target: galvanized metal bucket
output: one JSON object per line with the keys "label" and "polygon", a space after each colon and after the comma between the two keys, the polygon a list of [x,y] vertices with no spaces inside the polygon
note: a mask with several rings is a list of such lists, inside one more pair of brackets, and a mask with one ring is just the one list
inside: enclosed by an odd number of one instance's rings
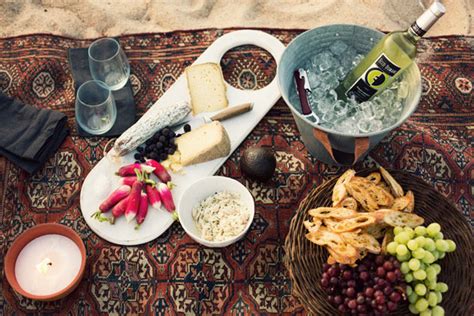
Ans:
{"label": "galvanized metal bucket", "polygon": [[333,165],[351,165],[364,158],[370,150],[374,147],[392,130],[399,126],[415,111],[421,96],[421,77],[419,69],[415,63],[403,72],[404,80],[408,81],[409,91],[403,107],[402,114],[396,123],[379,131],[356,136],[325,128],[314,123],[307,119],[299,112],[300,104],[291,104],[289,96],[295,92],[289,90],[295,88],[293,81],[293,72],[304,65],[307,60],[337,40],[341,40],[353,47],[361,54],[366,54],[384,34],[375,30],[360,26],[339,24],[320,27],[302,33],[291,42],[285,50],[280,61],[277,72],[278,80],[281,94],[291,111],[301,135],[303,141],[309,152],[316,158],[325,163]]}

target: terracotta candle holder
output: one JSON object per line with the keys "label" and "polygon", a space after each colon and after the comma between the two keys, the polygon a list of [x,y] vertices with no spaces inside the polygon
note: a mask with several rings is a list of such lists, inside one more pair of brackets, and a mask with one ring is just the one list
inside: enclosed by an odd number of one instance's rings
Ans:
{"label": "terracotta candle holder", "polygon": [[[5,257],[5,274],[9,283],[14,290],[21,295],[30,299],[42,301],[52,301],[60,299],[68,295],[79,285],[84,273],[86,261],[86,250],[83,242],[79,235],[71,229],[61,224],[49,223],[37,225],[18,236],[9,249]],[[54,293],[46,295],[38,295],[32,294],[24,290],[20,285],[15,272],[16,262],[18,257],[25,246],[35,239],[49,234],[60,235],[66,237],[75,243],[79,249],[82,259],[80,265],[79,271],[70,284],[58,291]]]}

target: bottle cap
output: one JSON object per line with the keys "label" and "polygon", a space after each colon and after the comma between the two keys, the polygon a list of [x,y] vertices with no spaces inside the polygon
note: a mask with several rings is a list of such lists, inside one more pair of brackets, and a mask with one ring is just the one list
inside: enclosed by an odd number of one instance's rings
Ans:
{"label": "bottle cap", "polygon": [[440,17],[443,16],[446,10],[443,4],[439,1],[435,1],[416,21],[412,26],[412,28],[417,35],[423,36]]}

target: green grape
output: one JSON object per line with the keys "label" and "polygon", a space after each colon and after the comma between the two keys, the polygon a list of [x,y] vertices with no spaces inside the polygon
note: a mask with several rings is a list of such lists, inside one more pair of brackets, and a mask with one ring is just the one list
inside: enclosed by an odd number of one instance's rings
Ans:
{"label": "green grape", "polygon": [[414,230],[416,235],[419,236],[424,236],[426,233],[426,228],[423,226],[417,226]]}
{"label": "green grape", "polygon": [[414,278],[413,279],[413,275],[412,273],[409,273],[405,274],[405,280],[407,283],[411,283],[412,282]]}
{"label": "green grape", "polygon": [[448,242],[444,240],[440,239],[439,239],[435,241],[436,249],[441,252],[445,252],[448,251],[449,247]]}
{"label": "green grape", "polygon": [[420,313],[419,315],[422,316],[432,316],[432,313],[430,309],[426,309],[426,310]]}
{"label": "green grape", "polygon": [[423,248],[419,248],[415,250],[412,253],[413,257],[417,259],[423,259],[425,255],[425,251],[426,252]]}
{"label": "green grape", "polygon": [[441,271],[441,266],[439,264],[435,263],[436,264],[433,264],[429,267],[431,267],[435,270],[436,274],[439,274]]}
{"label": "green grape", "polygon": [[436,250],[432,251],[432,253],[433,257],[434,256],[436,262],[438,260],[440,256],[440,252]]}
{"label": "green grape", "polygon": [[440,253],[438,260],[439,259],[443,259],[445,257],[446,253],[444,252]]}
{"label": "green grape", "polygon": [[420,280],[425,280],[427,276],[426,272],[423,270],[418,270],[414,272],[413,271],[413,275],[415,279]]}
{"label": "green grape", "polygon": [[425,252],[425,255],[422,260],[424,263],[429,264],[433,263],[435,260],[435,258],[433,254],[429,252]]}
{"label": "green grape", "polygon": [[425,269],[428,281],[429,280],[436,280],[437,276],[436,269],[432,266],[430,266]]}
{"label": "green grape", "polygon": [[426,230],[428,235],[432,237],[437,236],[435,235],[441,231],[441,226],[437,223],[433,223],[428,226],[427,226]]}
{"label": "green grape", "polygon": [[408,251],[407,254],[400,256],[402,255],[397,255],[396,257],[399,262],[403,262],[408,261],[411,257],[410,253]]}
{"label": "green grape", "polygon": [[418,310],[416,308],[414,303],[412,304],[410,304],[409,307],[409,311],[413,314],[419,314]]}
{"label": "green grape", "polygon": [[428,289],[432,290],[436,290],[437,286],[437,282],[434,280],[425,280],[425,284],[428,288]]}
{"label": "green grape", "polygon": [[409,285],[407,285],[406,289],[406,293],[408,297],[411,293],[413,293],[413,290],[411,286]]}
{"label": "green grape", "polygon": [[437,297],[435,292],[429,292],[428,296],[427,294],[427,299],[430,306],[433,307],[437,305]]}
{"label": "green grape", "polygon": [[419,236],[414,239],[417,243],[419,247],[424,247],[426,240],[426,238],[422,236]]}
{"label": "green grape", "polygon": [[401,244],[397,246],[396,251],[397,255],[403,256],[407,254],[408,254],[408,250],[406,246],[407,245]]}
{"label": "green grape", "polygon": [[427,290],[426,286],[423,284],[422,283],[418,283],[418,285],[417,283],[414,289],[414,292],[419,296],[424,296],[426,294]]}
{"label": "green grape", "polygon": [[414,258],[412,258],[408,263],[409,268],[413,271],[417,271],[420,267],[420,261],[418,259]]}
{"label": "green grape", "polygon": [[432,310],[432,316],[444,316],[445,314],[445,313],[444,309],[440,306],[435,306]]}
{"label": "green grape", "polygon": [[404,228],[404,230],[407,234],[408,233],[409,238],[412,239],[414,238],[415,234],[414,230],[410,227],[409,228],[408,226]]}
{"label": "green grape", "polygon": [[427,266],[424,262],[420,262],[420,269],[422,270],[426,270]]}
{"label": "green grape", "polygon": [[413,291],[411,295],[408,295],[408,300],[409,302],[414,304],[418,299],[419,298],[417,294],[414,292]]}
{"label": "green grape", "polygon": [[423,246],[426,250],[430,251],[434,251],[436,248],[436,246],[434,240],[430,238],[425,238],[425,245]]}
{"label": "green grape", "polygon": [[437,304],[440,304],[441,303],[443,298],[441,293],[437,291],[435,293],[437,297]]}
{"label": "green grape", "polygon": [[413,240],[408,241],[407,246],[409,249],[413,251],[414,250],[418,249],[418,242],[417,244],[416,240],[412,239]]}
{"label": "green grape", "polygon": [[394,237],[394,241],[400,244],[406,244],[410,239],[410,234],[404,231],[402,232],[401,232]]}
{"label": "green grape", "polygon": [[449,240],[450,239],[446,240],[446,241],[448,245],[448,247],[447,252],[451,252],[455,251],[456,247],[456,245],[454,241],[453,240]]}
{"label": "green grape", "polygon": [[398,243],[394,241],[390,242],[387,246],[387,250],[390,254],[395,255],[396,253],[396,249],[398,245]]}
{"label": "green grape", "polygon": [[394,234],[396,235],[400,234],[399,233],[404,231],[403,227],[397,226],[393,229]]}
{"label": "green grape", "polygon": [[406,274],[410,272],[410,270],[409,266],[407,262],[402,262],[401,264],[400,271],[404,274]]}
{"label": "green grape", "polygon": [[442,282],[438,282],[436,288],[436,290],[442,293],[444,293],[448,291],[448,285],[446,283]]}
{"label": "green grape", "polygon": [[415,304],[416,309],[420,312],[421,312],[425,311],[428,307],[428,301],[425,299],[424,298],[420,298]]}
{"label": "green grape", "polygon": [[442,240],[444,238],[444,234],[442,232],[438,232],[433,238],[436,240]]}

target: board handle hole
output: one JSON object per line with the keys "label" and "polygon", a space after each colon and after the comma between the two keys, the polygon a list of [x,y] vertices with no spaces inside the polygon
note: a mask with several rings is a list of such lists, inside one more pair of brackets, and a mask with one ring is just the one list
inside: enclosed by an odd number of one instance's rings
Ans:
{"label": "board handle hole", "polygon": [[227,83],[235,88],[242,90],[259,90],[270,84],[276,75],[277,67],[276,61],[268,51],[260,47],[253,45],[243,45],[232,48],[225,53],[221,59],[220,64],[223,71],[224,78]]}

